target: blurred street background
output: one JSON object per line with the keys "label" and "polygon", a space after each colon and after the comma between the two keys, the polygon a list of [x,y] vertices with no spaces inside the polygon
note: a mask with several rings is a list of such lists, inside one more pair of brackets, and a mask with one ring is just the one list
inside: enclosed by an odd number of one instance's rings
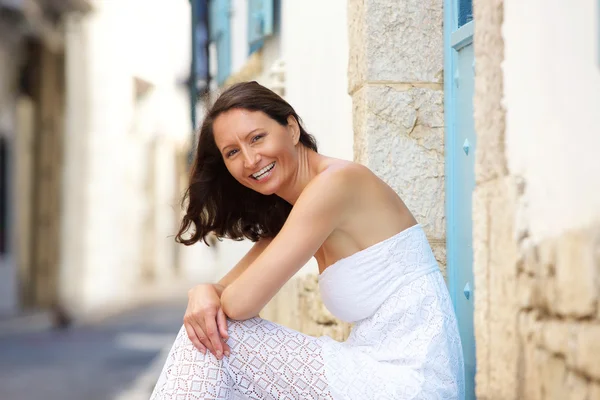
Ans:
{"label": "blurred street background", "polygon": [[4,331],[0,335],[0,399],[77,399],[96,400],[113,399],[117,400],[148,399],[166,358],[167,352],[181,326],[181,316],[185,309],[184,304],[167,303],[158,305],[147,305],[88,325],[74,326],[66,330],[52,329],[44,318],[38,317],[37,329],[30,329],[35,321],[30,321],[28,330],[19,330],[17,325],[9,326],[0,324]]}
{"label": "blurred street background", "polygon": [[[196,140],[195,133],[207,108],[223,89],[236,82],[255,80],[284,97],[302,117],[306,130],[316,136],[321,154],[365,164],[399,194],[423,227],[448,285],[459,324],[465,359],[466,400],[578,399],[600,400],[600,130],[600,5],[599,1],[489,0],[0,0],[0,400],[147,400],[169,348],[182,323],[188,289],[202,282],[215,282],[239,260],[251,243],[209,239],[210,248],[201,243],[187,248],[174,242],[182,211],[180,205]],[[320,302],[315,262],[310,261],[269,303],[260,316],[312,335],[328,335],[343,341],[351,327],[332,316]]]}
{"label": "blurred street background", "polygon": [[[212,240],[210,248],[201,244],[187,248],[174,242],[182,211],[180,204],[196,139],[194,134],[208,105],[223,87],[242,80],[256,80],[289,99],[319,138],[321,151],[341,158],[352,159],[351,99],[347,92],[348,37],[346,0],[331,1],[315,15],[307,3],[271,0],[0,0],[0,400],[58,399],[63,400],[148,398],[169,348],[182,323],[188,289],[198,283],[215,281],[235,264],[249,247],[250,243]],[[291,322],[301,320],[291,309],[274,304],[264,311],[267,317]],[[311,264],[299,276],[314,271]]]}

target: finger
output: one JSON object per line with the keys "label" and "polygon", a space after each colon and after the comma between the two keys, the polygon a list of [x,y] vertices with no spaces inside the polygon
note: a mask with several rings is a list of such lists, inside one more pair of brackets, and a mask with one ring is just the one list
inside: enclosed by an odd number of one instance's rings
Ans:
{"label": "finger", "polygon": [[204,354],[206,354],[206,348],[199,340],[192,326],[187,323],[184,323],[184,326],[189,339],[192,343],[198,350]]}
{"label": "finger", "polygon": [[217,324],[221,335],[224,339],[228,339],[227,324],[227,319],[224,312],[220,307],[217,314]]}
{"label": "finger", "polygon": [[197,336],[200,343],[202,343],[207,350],[214,354],[215,352],[214,347],[212,344],[205,331],[196,320],[191,320],[190,323],[194,330]]}
{"label": "finger", "polygon": [[218,360],[222,358],[223,351],[223,347],[220,335],[219,335],[215,316],[210,316],[206,315],[205,322],[206,330],[205,332],[210,340],[215,351],[215,355]]}
{"label": "finger", "polygon": [[224,351],[223,351],[225,356],[230,356],[231,352],[231,348],[230,347],[225,341],[225,339],[223,339],[223,347]]}
{"label": "finger", "polygon": [[230,348],[226,341],[229,337],[227,330],[227,319],[223,310],[220,307],[217,314],[217,322],[218,328],[222,338],[223,344],[223,349],[225,356],[229,356],[231,352]]}

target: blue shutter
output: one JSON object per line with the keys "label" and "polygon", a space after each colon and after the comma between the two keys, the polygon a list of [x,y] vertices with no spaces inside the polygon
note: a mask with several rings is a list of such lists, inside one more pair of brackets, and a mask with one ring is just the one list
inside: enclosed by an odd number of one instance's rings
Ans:
{"label": "blue shutter", "polygon": [[444,0],[444,40],[445,44],[444,67],[445,122],[446,200],[447,241],[447,270],[449,289],[456,312],[463,349],[465,368],[465,400],[475,400],[475,384],[476,362],[474,328],[474,302],[477,295],[473,277],[472,196],[475,185],[474,161],[477,144],[473,115],[473,106],[475,63],[473,39],[474,31],[474,21],[472,21],[472,0]]}
{"label": "blue shutter", "polygon": [[216,44],[217,58],[217,74],[216,78],[218,85],[223,85],[225,81],[229,76],[231,72],[231,39],[230,16],[230,0],[213,0],[209,2],[209,19],[210,39]]}
{"label": "blue shutter", "polygon": [[248,0],[248,41],[250,49],[250,54],[262,47],[265,37],[273,34],[274,10],[274,0]]}

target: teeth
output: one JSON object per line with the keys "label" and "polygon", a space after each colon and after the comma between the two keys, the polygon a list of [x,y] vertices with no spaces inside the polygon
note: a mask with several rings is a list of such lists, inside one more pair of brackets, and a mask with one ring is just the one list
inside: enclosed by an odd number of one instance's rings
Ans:
{"label": "teeth", "polygon": [[273,162],[262,169],[256,173],[252,174],[252,176],[256,179],[258,179],[263,175],[269,171],[274,167],[275,162]]}

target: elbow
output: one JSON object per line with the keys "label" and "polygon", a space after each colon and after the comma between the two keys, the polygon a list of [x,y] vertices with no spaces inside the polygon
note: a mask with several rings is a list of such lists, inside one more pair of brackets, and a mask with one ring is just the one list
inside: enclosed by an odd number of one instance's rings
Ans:
{"label": "elbow", "polygon": [[236,299],[236,297],[228,287],[223,292],[221,296],[221,306],[225,315],[229,318],[233,320],[246,320],[258,315],[258,311],[254,311],[249,302],[241,299]]}

